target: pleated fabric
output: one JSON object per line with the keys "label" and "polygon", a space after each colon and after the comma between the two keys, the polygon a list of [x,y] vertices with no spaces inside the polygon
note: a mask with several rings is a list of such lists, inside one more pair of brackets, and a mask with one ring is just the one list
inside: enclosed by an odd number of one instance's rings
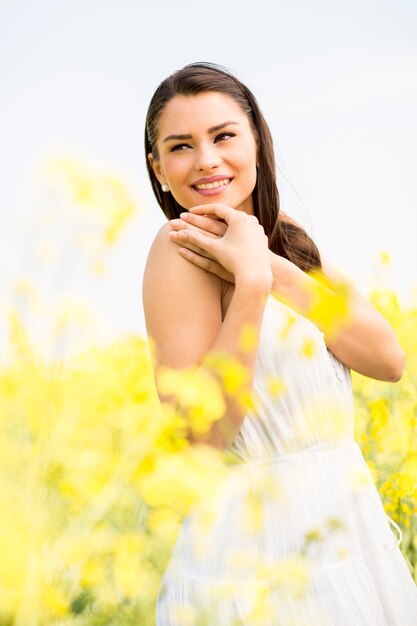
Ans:
{"label": "pleated fabric", "polygon": [[254,388],[257,410],[246,415],[239,432],[225,454],[233,464],[225,481],[217,490],[214,510],[209,518],[203,496],[184,519],[158,594],[156,613],[157,626],[417,626],[417,589],[398,546],[401,532],[386,515],[369,471],[359,448],[353,439],[353,404],[350,371],[326,349],[323,335],[315,325],[270,295],[265,308],[255,369]]}

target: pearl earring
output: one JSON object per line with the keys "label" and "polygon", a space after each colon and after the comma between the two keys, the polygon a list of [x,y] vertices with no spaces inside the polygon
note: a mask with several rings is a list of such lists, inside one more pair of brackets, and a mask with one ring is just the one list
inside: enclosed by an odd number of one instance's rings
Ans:
{"label": "pearl earring", "polygon": [[169,185],[165,184],[162,184],[161,187],[162,191],[165,192],[169,192],[170,190]]}

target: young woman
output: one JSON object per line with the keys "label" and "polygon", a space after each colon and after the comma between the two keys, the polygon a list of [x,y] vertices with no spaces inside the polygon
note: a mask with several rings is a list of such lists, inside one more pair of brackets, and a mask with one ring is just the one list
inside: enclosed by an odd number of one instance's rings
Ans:
{"label": "young woman", "polygon": [[[314,531],[324,534],[318,550],[307,550],[310,576],[302,594],[293,593],[285,581],[268,589],[264,599],[264,625],[409,626],[417,624],[417,592],[373,483],[353,490],[351,477],[359,472],[368,477],[365,461],[353,439],[352,397],[349,368],[380,380],[397,381],[403,373],[404,355],[389,324],[351,285],[349,289],[349,318],[335,335],[313,314],[311,288],[320,284],[307,270],[322,269],[329,283],[319,291],[329,302],[338,297],[332,286],[341,278],[329,264],[323,261],[313,241],[294,221],[280,212],[272,138],[251,90],[223,68],[205,62],[185,66],[162,82],[151,100],[146,120],[145,147],[148,170],[156,199],[169,220],[159,231],[149,253],[143,284],[143,301],[148,335],[153,340],[155,367],[204,367],[215,352],[227,353],[248,370],[248,384],[260,401],[254,414],[224,390],[227,413],[200,440],[224,451],[250,471],[241,473],[241,483],[231,482],[225,491],[224,506],[212,527],[209,550],[198,551],[196,520],[190,515],[182,527],[158,597],[157,626],[181,626],[176,608],[201,607],[210,626],[250,624],[250,598],[254,585],[254,566],[232,560],[236,550],[264,559],[265,564],[283,563],[304,553]],[[266,475],[279,486],[281,497],[262,500],[263,531],[250,534],[241,525],[245,499],[257,478],[263,481]],[[257,330],[250,350],[242,348],[241,333],[249,326]],[[266,381],[272,375],[282,380],[284,391],[276,397]],[[323,415],[331,422],[343,414],[342,426],[323,428]],[[304,345],[314,346],[311,359],[305,357]],[[232,585],[232,593],[220,595],[226,585]],[[197,440],[190,432],[190,443]]]}

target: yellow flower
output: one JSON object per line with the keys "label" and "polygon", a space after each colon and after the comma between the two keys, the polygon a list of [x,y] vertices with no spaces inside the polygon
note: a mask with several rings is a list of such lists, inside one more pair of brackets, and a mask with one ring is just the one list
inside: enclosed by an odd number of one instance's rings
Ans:
{"label": "yellow flower", "polygon": [[209,354],[205,360],[205,365],[215,374],[219,377],[223,389],[230,394],[238,394],[242,390],[247,388],[249,380],[249,375],[248,371],[237,358],[227,353],[224,353],[220,351],[213,352]]}
{"label": "yellow flower", "polygon": [[179,603],[176,605],[171,605],[169,608],[169,619],[174,623],[182,624],[180,626],[195,626],[198,622],[199,613],[195,607],[188,603]]}
{"label": "yellow flower", "polygon": [[280,332],[279,337],[281,341],[285,341],[288,337],[297,319],[297,316],[293,312],[289,310],[290,311],[286,311],[286,314],[285,323],[283,327]]}
{"label": "yellow flower", "polygon": [[243,352],[252,352],[256,349],[258,342],[258,337],[259,333],[254,325],[249,324],[243,326],[239,340],[238,347]]}
{"label": "yellow flower", "polygon": [[361,465],[355,465],[350,468],[347,475],[348,482],[350,486],[353,490],[359,490],[367,487],[372,483],[372,479],[368,468]]}
{"label": "yellow flower", "polygon": [[209,490],[210,478],[215,481],[216,473],[222,469],[222,454],[210,446],[201,444],[185,448],[182,452],[162,454],[162,450],[155,459],[153,473],[141,477],[139,487],[142,496],[147,503],[154,507],[163,506],[171,507],[179,513],[184,513],[188,511],[190,506],[198,500],[203,493],[203,488]]}
{"label": "yellow flower", "polygon": [[301,350],[302,354],[307,358],[311,358],[315,353],[316,349],[316,343],[310,338],[306,338],[303,343]]}
{"label": "yellow flower", "polygon": [[268,569],[274,585],[282,586],[290,593],[295,596],[302,596],[305,592],[308,585],[311,579],[311,572],[309,562],[306,558],[300,555],[290,556],[280,560]]}
{"label": "yellow flower", "polygon": [[162,536],[170,541],[173,541],[179,529],[180,517],[174,510],[163,507],[159,507],[154,509],[151,509],[148,515],[148,525],[153,534]]}
{"label": "yellow flower", "polygon": [[350,291],[348,284],[344,282],[333,282],[331,286],[326,277],[320,272],[315,271],[310,273],[312,277],[316,280],[310,284],[308,289],[310,298],[310,303],[305,315],[310,319],[327,335],[327,338],[334,338],[340,330],[349,324],[351,320],[351,312],[349,303]]}
{"label": "yellow flower", "polygon": [[114,548],[113,574],[116,585],[125,598],[134,598],[138,593],[144,594],[146,589],[150,589],[155,582],[154,578],[154,568],[142,558],[143,542],[131,533],[127,533],[120,537]]}
{"label": "yellow flower", "polygon": [[391,262],[391,257],[390,253],[386,251],[382,251],[380,254],[380,260],[382,265],[386,266],[390,264]]}
{"label": "yellow flower", "polygon": [[87,587],[97,587],[103,584],[107,577],[107,565],[105,560],[95,557],[88,559],[85,563],[83,567],[81,575],[80,582]]}
{"label": "yellow flower", "polygon": [[205,368],[186,368],[179,370],[161,366],[157,373],[157,385],[160,392],[167,396],[172,396],[180,409],[187,411],[187,415],[190,419],[190,427],[194,433],[201,434],[207,433],[212,424],[223,416],[225,411],[225,403],[221,389],[215,377]]}
{"label": "yellow flower", "polygon": [[285,384],[282,379],[275,376],[270,376],[266,378],[266,385],[269,392],[273,397],[278,397],[285,393],[286,389]]}
{"label": "yellow flower", "polygon": [[76,206],[88,215],[96,218],[102,224],[104,241],[108,244],[114,243],[117,239],[125,224],[135,214],[135,204],[131,194],[121,180],[108,173],[98,172],[84,166],[69,158],[62,157],[50,163],[49,170],[53,177],[62,177],[70,192]]}

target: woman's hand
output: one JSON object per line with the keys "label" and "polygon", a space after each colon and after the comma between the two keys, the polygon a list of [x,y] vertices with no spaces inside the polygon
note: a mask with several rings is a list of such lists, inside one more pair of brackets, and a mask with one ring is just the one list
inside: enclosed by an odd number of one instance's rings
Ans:
{"label": "woman's hand", "polygon": [[[215,216],[206,216],[188,212],[185,212],[180,214],[180,218],[171,220],[169,223],[172,229],[177,232],[181,230],[193,230],[202,234],[213,238],[217,238],[224,235],[227,229],[227,223]],[[216,275],[227,282],[234,283],[234,275],[228,271],[219,263],[205,250],[189,242],[177,237],[172,236],[173,241],[182,246],[179,251],[182,256],[205,271],[210,272]]]}
{"label": "woman's hand", "polygon": [[180,214],[180,218],[172,220],[170,220],[170,224],[175,230],[179,230],[183,228],[189,228],[192,230],[199,230],[214,237],[223,236],[227,229],[227,223],[214,215],[203,215],[187,211]]}
{"label": "woman's hand", "polygon": [[[272,284],[272,274],[268,246],[268,239],[256,217],[222,204],[208,204],[189,208],[189,213],[193,216],[208,216],[211,220],[200,223],[211,230],[202,232],[201,228],[192,223],[193,217],[189,217],[192,228],[182,228],[177,231],[173,230],[169,234],[171,239],[181,245],[187,245],[182,253],[185,257],[189,254],[189,260],[211,272],[210,265],[220,271],[213,263],[220,265],[229,275],[233,276],[234,282],[238,280],[248,281],[261,280],[267,285],[269,290]],[[199,256],[198,262],[195,255]]]}
{"label": "woman's hand", "polygon": [[[215,237],[223,236],[227,230],[227,226],[226,222],[214,216],[200,215],[188,212],[180,213],[180,218],[170,220],[169,223],[172,229],[177,232],[181,230],[194,230],[208,236]],[[185,258],[197,266],[204,270],[212,273],[224,280],[233,284],[234,282],[234,276],[210,256],[206,251],[191,243],[186,241],[182,241],[173,236],[173,241],[183,247],[178,250]],[[276,269],[277,255],[270,250],[269,251],[270,260],[273,273],[273,280],[276,281]],[[271,288],[274,289],[274,283]]]}

